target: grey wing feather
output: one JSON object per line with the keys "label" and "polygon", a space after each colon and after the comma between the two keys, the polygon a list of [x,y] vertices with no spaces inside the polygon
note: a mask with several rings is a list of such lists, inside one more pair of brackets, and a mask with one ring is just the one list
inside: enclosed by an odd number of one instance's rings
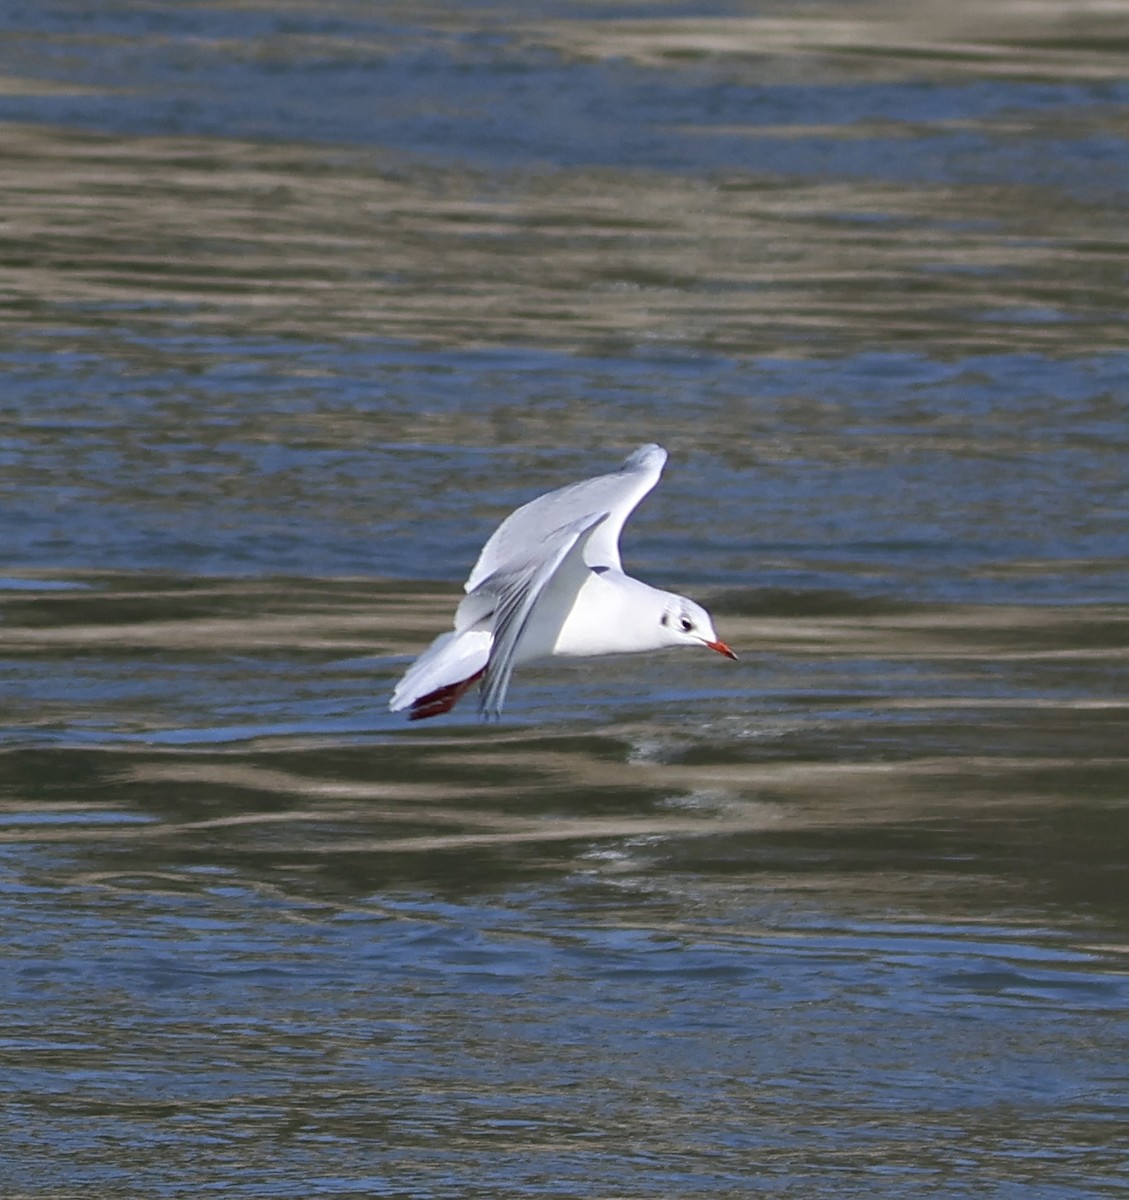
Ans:
{"label": "grey wing feather", "polygon": [[600,513],[608,516],[588,540],[585,557],[589,565],[622,569],[618,545],[621,532],[628,517],[642,499],[657,484],[667,457],[666,451],[658,445],[648,443],[629,456],[618,471],[573,484],[539,497],[519,508],[505,519],[486,543],[464,588],[468,592],[474,591],[489,577],[527,559],[545,540],[547,533]]}
{"label": "grey wing feather", "polygon": [[481,685],[480,710],[483,716],[497,718],[500,714],[515,665],[515,655],[539,600],[571,557],[582,571],[577,575],[577,591],[587,570],[583,563],[583,549],[610,515],[605,512],[573,522],[549,534],[542,542],[540,555],[509,573],[495,575],[484,581],[483,590],[497,595],[491,651]]}

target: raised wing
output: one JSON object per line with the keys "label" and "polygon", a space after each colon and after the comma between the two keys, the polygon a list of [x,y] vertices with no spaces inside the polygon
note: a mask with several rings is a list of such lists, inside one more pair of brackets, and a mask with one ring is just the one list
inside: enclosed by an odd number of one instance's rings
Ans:
{"label": "raised wing", "polygon": [[539,497],[519,508],[505,519],[486,543],[464,588],[468,592],[473,591],[492,575],[507,571],[539,554],[539,549],[551,532],[604,513],[606,517],[586,541],[585,560],[589,566],[604,566],[620,570],[619,537],[627,518],[643,498],[657,483],[667,458],[666,451],[656,444],[648,444],[641,447],[629,456],[618,471],[567,486]]}
{"label": "raised wing", "polygon": [[585,550],[610,518],[607,512],[577,520],[547,535],[542,541],[535,556],[508,572],[496,573],[484,580],[481,591],[496,597],[493,625],[494,637],[481,685],[480,711],[484,717],[499,717],[516,661],[516,652],[539,604],[550,604],[552,612],[562,619],[571,610],[574,600],[591,572],[585,561]]}

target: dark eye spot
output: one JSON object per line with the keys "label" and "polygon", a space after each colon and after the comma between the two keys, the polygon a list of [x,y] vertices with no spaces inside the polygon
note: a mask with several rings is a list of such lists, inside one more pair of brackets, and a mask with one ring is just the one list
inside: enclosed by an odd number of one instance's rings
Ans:
{"label": "dark eye spot", "polygon": [[669,625],[669,615],[665,612],[660,619],[660,624],[665,627]]}
{"label": "dark eye spot", "polygon": [[693,630],[694,626],[692,620],[687,617],[682,617],[680,621],[680,627],[683,632],[689,632]]}

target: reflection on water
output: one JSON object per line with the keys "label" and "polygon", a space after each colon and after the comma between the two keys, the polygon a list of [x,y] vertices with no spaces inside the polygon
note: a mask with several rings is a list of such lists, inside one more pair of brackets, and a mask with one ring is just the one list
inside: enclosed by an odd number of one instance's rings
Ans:
{"label": "reflection on water", "polygon": [[[28,307],[47,304],[69,315],[68,325],[149,329],[180,321],[204,331],[313,339],[374,336],[453,346],[530,344],[607,355],[642,346],[744,354],[838,353],[864,339],[869,347],[967,354],[1045,353],[1069,338],[1075,354],[1123,351],[1121,204],[1095,209],[1092,196],[1063,195],[1048,181],[957,180],[946,170],[910,189],[902,178],[822,181],[788,177],[813,154],[855,165],[901,151],[901,137],[852,138],[834,130],[742,130],[725,127],[685,131],[696,143],[725,144],[742,171],[704,180],[681,173],[649,176],[581,165],[497,179],[471,164],[405,171],[374,153],[157,136],[123,139],[39,127],[9,128],[1,170],[11,258],[8,321],[24,325]],[[962,129],[938,137],[958,144],[937,153],[959,170],[968,156],[996,155],[1001,138],[990,127],[976,136]],[[1047,206],[1055,210],[1055,232],[1047,231]]]}
{"label": "reflection on water", "polygon": [[[430,29],[409,4],[372,15],[335,3],[336,37],[312,9],[166,13],[93,39],[64,36],[45,18],[8,47],[13,77],[38,61],[42,80],[8,85],[3,182],[9,321],[21,326],[40,305],[70,311],[73,325],[152,328],[181,318],[197,329],[311,339],[376,336],[442,345],[537,346],[617,354],[653,345],[740,354],[838,354],[864,344],[937,353],[1047,352],[1068,340],[1073,354],[1122,351],[1126,99],[1119,42],[1110,33],[1128,20],[1123,6],[958,6],[792,13],[718,19],[640,12],[629,19],[530,21],[530,10],[454,11]],[[122,88],[122,59],[132,67],[131,87]]]}
{"label": "reflection on water", "polygon": [[[4,559],[0,577],[0,1057],[7,1087],[0,1193],[13,1196],[692,1196],[1119,1195],[1125,1193],[1129,568],[1125,392],[1126,4],[772,6],[584,5],[287,3],[30,7],[1,19],[0,58]],[[386,711],[392,681],[447,620],[478,545],[505,512],[541,490],[600,470],[651,439],[672,450],[666,478],[628,526],[624,557],[634,574],[707,601],[740,664],[675,654],[520,671],[504,724],[483,727],[469,710],[417,727]]]}
{"label": "reflection on water", "polygon": [[[0,633],[7,691],[0,839],[9,962],[3,1056],[25,1118],[15,1127],[16,1162],[37,1163],[36,1184],[60,1187],[77,1172],[94,1189],[117,1195],[117,1148],[132,1146],[129,1187],[161,1190],[171,1171],[211,1186],[300,1178],[330,1192],[335,1179],[498,1178],[504,1193],[532,1188],[546,1166],[579,1189],[613,1186],[627,1154],[638,1195],[660,1191],[672,1157],[699,1179],[732,1189],[825,1176],[858,1196],[895,1161],[932,1173],[1015,1158],[1014,1178],[1102,1192],[1118,1178],[1109,1136],[1127,1114],[1109,1073],[1126,1041],[1125,747],[1125,609],[872,606],[825,594],[812,615],[776,616],[787,596],[718,594],[720,620],[750,655],[730,673],[688,656],[524,672],[508,724],[408,726],[383,708],[400,663],[444,614],[436,591],[308,578],[292,585],[99,574],[9,586]],[[44,1167],[32,1130],[46,1128],[77,1154]],[[655,1112],[694,1118],[668,1127]]]}

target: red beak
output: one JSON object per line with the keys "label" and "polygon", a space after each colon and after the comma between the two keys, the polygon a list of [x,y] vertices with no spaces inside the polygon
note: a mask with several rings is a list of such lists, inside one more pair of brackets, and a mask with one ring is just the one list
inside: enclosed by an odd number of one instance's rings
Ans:
{"label": "red beak", "polygon": [[707,647],[733,660],[737,660],[738,656],[734,653],[728,645],[719,640],[705,643]]}

